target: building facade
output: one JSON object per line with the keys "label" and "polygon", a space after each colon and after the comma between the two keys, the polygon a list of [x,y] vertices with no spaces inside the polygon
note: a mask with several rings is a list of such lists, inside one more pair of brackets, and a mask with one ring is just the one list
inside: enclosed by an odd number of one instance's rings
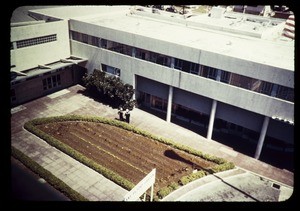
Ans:
{"label": "building facade", "polygon": [[[91,14],[80,13],[79,7],[66,15],[63,8],[31,11],[32,15],[44,20],[48,18],[65,20],[55,22],[63,22],[69,35],[66,42],[70,45],[70,55],[74,55],[79,58],[86,58],[86,62],[82,62],[77,65],[85,68],[89,74],[95,69],[101,69],[120,78],[126,83],[133,85],[135,92],[134,96],[141,105],[163,113],[167,122],[174,122],[179,119],[204,129],[204,136],[208,139],[215,139],[219,133],[232,133],[253,143],[255,147],[253,156],[259,160],[263,147],[268,147],[288,153],[293,153],[294,141],[294,62],[293,41],[274,41],[274,36],[266,40],[266,34],[274,34],[274,27],[279,28],[284,25],[284,20],[266,19],[249,15],[240,19],[235,13],[229,18],[216,19],[204,16],[201,20],[196,17],[187,18],[174,14],[170,15],[166,13],[154,14],[144,8],[138,9],[131,7],[114,7],[110,12],[110,7],[100,7]],[[48,86],[48,79],[46,75],[42,80],[47,82],[43,87]],[[52,80],[58,80],[53,72]]]}
{"label": "building facade", "polygon": [[76,64],[82,60],[71,56],[70,49],[68,26],[68,21],[62,21],[64,20],[52,22],[36,21],[12,24],[11,31],[11,83],[11,105],[15,106],[28,101],[70,86],[79,82],[84,70]]}

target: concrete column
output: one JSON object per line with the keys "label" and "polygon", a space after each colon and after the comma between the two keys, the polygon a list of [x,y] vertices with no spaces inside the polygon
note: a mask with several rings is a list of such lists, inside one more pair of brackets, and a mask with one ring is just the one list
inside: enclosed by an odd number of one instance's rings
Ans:
{"label": "concrete column", "polygon": [[134,91],[132,98],[134,100],[136,100],[136,89],[137,91],[136,86],[136,76],[134,73],[133,78],[133,83],[132,84]]}
{"label": "concrete column", "polygon": [[[215,100],[213,100],[212,105],[210,116],[208,130],[207,135],[207,139],[210,140],[211,140],[212,136],[214,122],[216,110],[217,105],[217,101]],[[218,69],[217,75],[216,77],[216,81],[220,81],[221,77],[221,70]]]}
{"label": "concrete column", "polygon": [[215,100],[213,100],[212,105],[210,116],[208,129],[207,138],[209,140],[211,140],[213,128],[215,116],[217,104],[217,101]]}
{"label": "concrete column", "polygon": [[173,91],[173,87],[171,86],[169,86],[169,90],[168,101],[167,110],[167,114],[166,121],[169,122],[171,121],[172,105]]}
{"label": "concrete column", "polygon": [[268,126],[269,122],[269,117],[265,116],[261,131],[258,143],[256,149],[255,155],[255,159],[259,159],[263,145],[264,141]]}
{"label": "concrete column", "polygon": [[134,47],[132,47],[132,57],[135,57],[136,53],[136,48]]}

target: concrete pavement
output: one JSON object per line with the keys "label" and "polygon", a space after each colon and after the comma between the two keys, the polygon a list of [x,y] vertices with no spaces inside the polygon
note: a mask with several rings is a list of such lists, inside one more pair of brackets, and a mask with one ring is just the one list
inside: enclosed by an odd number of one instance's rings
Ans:
{"label": "concrete pavement", "polygon": [[[93,170],[81,164],[72,158],[49,145],[44,141],[28,132],[23,127],[25,122],[34,118],[71,114],[101,116],[112,119],[117,118],[117,110],[102,104],[89,97],[84,95],[84,86],[76,85],[71,87],[16,107],[11,110],[11,145],[15,147],[40,164],[41,166],[50,171],[57,177],[91,201],[122,201],[123,197],[128,191],[107,179]],[[176,142],[183,144],[201,151],[210,154],[225,158],[226,160],[234,162],[237,166],[258,174],[275,181],[277,185],[292,188],[294,184],[294,173],[284,169],[280,169],[235,151],[231,148],[221,144],[212,140],[208,140],[200,135],[173,123],[169,123],[158,117],[150,114],[140,109],[136,108],[131,112],[131,119],[130,124],[159,136],[171,139]]]}
{"label": "concrete pavement", "polygon": [[261,176],[239,168],[236,168],[231,170],[226,171],[207,176],[192,182],[174,191],[163,199],[161,201],[171,201],[208,202],[224,202],[222,201],[231,202],[275,202],[287,200],[293,194],[293,189],[282,186],[276,186],[276,183]]}

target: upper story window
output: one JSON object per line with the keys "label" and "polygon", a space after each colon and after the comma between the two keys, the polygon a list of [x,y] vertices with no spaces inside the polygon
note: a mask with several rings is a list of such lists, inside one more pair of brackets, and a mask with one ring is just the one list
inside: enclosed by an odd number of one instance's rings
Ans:
{"label": "upper story window", "polygon": [[86,34],[82,34],[82,42],[88,44],[88,35]]}
{"label": "upper story window", "polygon": [[175,58],[174,64],[174,68],[177,69],[181,70],[183,65],[183,60]]}
{"label": "upper story window", "polygon": [[107,47],[107,40],[105,39],[101,39],[101,48],[102,48],[106,49]]}
{"label": "upper story window", "polygon": [[162,65],[169,67],[170,67],[171,59],[167,56],[159,54],[157,58],[157,59],[156,63]]}
{"label": "upper story window", "polygon": [[170,67],[171,62],[171,58],[162,54],[158,54],[158,53],[151,52],[150,57],[150,61],[154,63]]}
{"label": "upper story window", "polygon": [[[146,60],[146,51],[142,49],[136,48],[136,58],[143,59],[141,60]],[[152,59],[152,55],[151,53],[151,57]]]}
{"label": "upper story window", "polygon": [[271,95],[273,86],[273,84],[268,82],[263,81],[262,84],[261,89],[261,93],[269,95]]}
{"label": "upper story window", "polygon": [[193,63],[191,61],[190,66],[190,73],[198,75],[199,73],[199,64]]}
{"label": "upper story window", "polygon": [[216,80],[217,75],[218,71],[218,69],[206,66],[203,66],[202,75],[204,77],[210,78]]}
{"label": "upper story window", "polygon": [[276,97],[280,98],[281,99],[287,100],[293,102],[294,102],[294,89],[287,87],[279,85],[278,84],[277,94],[276,92]]}
{"label": "upper story window", "polygon": [[52,42],[57,40],[57,35],[55,34],[53,34],[51,35],[39,37],[23,40],[17,41],[16,44],[17,48],[21,48],[31,46],[45,43]]}
{"label": "upper story window", "polygon": [[230,73],[226,71],[224,71],[222,70],[221,75],[221,77],[220,81],[225,83],[229,83],[230,79]]}
{"label": "upper story window", "polygon": [[121,73],[121,70],[118,68],[113,67],[103,64],[101,64],[102,71],[103,71],[108,74],[120,77]]}
{"label": "upper story window", "polygon": [[77,41],[81,41],[81,33],[75,31],[71,31],[71,37],[72,39]]}

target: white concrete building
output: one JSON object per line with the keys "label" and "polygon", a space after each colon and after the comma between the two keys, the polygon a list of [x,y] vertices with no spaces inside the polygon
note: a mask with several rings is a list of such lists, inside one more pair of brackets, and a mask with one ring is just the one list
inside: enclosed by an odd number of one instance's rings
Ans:
{"label": "white concrete building", "polygon": [[[37,49],[38,55],[37,61],[26,57],[19,58],[23,53],[31,58],[32,55],[24,51],[13,52],[12,61],[17,71],[22,71],[31,67],[72,56],[82,59],[80,65],[90,73],[95,69],[101,69],[112,74],[118,74],[123,81],[132,85],[136,91],[135,97],[141,105],[165,113],[165,121],[172,122],[178,119],[189,122],[206,131],[203,135],[210,139],[219,133],[230,133],[254,143],[253,156],[258,159],[264,146],[282,151],[286,153],[293,153],[294,137],[294,40],[284,40],[281,36],[286,20],[231,12],[220,15],[214,15],[210,17],[206,14],[188,17],[163,11],[153,14],[151,8],[143,8],[131,6],[112,6],[89,7],[71,6],[54,8],[40,9],[29,11],[31,16],[47,22],[42,24],[46,29],[34,34],[42,37],[57,34],[53,47],[49,42],[49,49],[57,54],[44,54],[45,48]],[[18,44],[18,36],[25,33],[17,32],[18,26],[13,31],[12,45]],[[34,25],[19,30],[34,32]]]}

